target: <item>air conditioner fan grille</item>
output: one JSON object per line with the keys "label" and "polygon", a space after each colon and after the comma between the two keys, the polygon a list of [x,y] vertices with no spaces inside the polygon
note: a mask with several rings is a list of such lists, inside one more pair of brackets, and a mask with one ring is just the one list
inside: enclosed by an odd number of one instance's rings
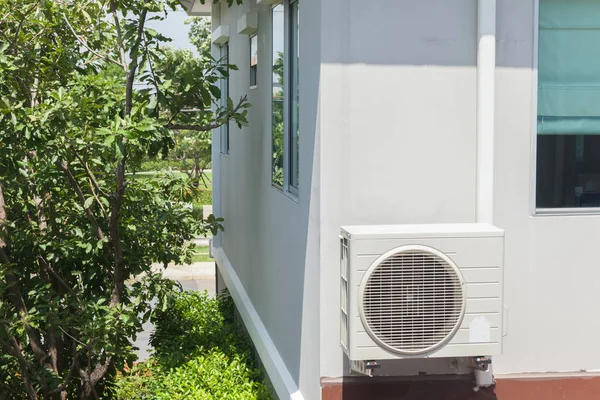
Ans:
{"label": "air conditioner fan grille", "polygon": [[415,249],[398,251],[371,268],[365,277],[362,301],[363,322],[367,325],[370,336],[385,347],[400,354],[411,355],[423,354],[437,349],[445,344],[454,334],[461,323],[465,305],[463,283],[460,273],[450,260],[433,252]]}

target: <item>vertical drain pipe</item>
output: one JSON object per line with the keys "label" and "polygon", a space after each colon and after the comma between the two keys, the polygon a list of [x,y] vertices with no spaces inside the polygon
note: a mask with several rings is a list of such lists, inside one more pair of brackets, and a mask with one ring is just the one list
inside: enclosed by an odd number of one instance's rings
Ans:
{"label": "vertical drain pipe", "polygon": [[[495,79],[496,57],[496,0],[478,0],[477,21],[477,115],[477,181],[476,218],[479,223],[493,224],[494,198],[494,147],[495,125]],[[494,383],[492,364],[489,364],[485,370],[477,368],[474,369],[476,387],[488,387]]]}

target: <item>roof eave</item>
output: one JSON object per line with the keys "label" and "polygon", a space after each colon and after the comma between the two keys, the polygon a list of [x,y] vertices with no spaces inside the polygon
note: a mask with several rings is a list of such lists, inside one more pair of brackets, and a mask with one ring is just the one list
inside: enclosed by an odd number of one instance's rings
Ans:
{"label": "roof eave", "polygon": [[180,2],[183,6],[189,16],[210,16],[212,9],[212,0],[205,0],[205,4],[203,4],[198,0],[181,0]]}

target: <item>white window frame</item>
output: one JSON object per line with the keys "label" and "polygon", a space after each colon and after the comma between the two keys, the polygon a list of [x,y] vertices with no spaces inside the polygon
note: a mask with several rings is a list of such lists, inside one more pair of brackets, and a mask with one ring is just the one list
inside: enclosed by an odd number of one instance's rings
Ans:
{"label": "white window frame", "polygon": [[[293,43],[292,30],[295,28],[291,24],[294,19],[292,11],[292,4],[299,6],[299,0],[288,0],[286,5],[285,14],[285,44],[288,48],[284,50],[284,66],[285,86],[287,90],[284,94],[284,186],[287,192],[297,197],[299,194],[299,180],[298,165],[293,163],[294,159],[292,152],[295,149],[298,155],[295,160],[299,164],[299,150],[295,146],[299,146],[298,137],[299,133],[293,129],[292,122],[293,107],[294,107],[296,91],[299,91],[299,81],[295,84],[292,72],[299,68],[298,58],[291,50],[295,53],[299,53],[299,37],[294,45]],[[293,185],[293,175],[295,174],[296,186]],[[292,145],[295,139],[296,145]],[[299,35],[297,30],[296,35]]]}
{"label": "white window frame", "polygon": [[532,116],[531,121],[531,162],[530,166],[531,172],[530,183],[530,205],[531,215],[535,217],[554,216],[600,215],[600,207],[562,208],[539,208],[536,206],[537,196],[537,138],[538,92],[538,69],[539,59],[538,55],[539,47],[539,18],[540,0],[534,0],[534,21],[533,50],[532,83],[532,107],[531,112]]}
{"label": "white window frame", "polygon": [[[255,34],[250,35],[248,39],[250,59],[249,60],[249,73],[248,77],[249,81],[249,89],[256,89],[258,85],[258,73],[259,65],[258,38],[258,33],[253,33]],[[256,50],[257,58],[255,67],[252,65],[252,42],[254,38],[256,41]],[[253,74],[253,66],[254,67],[254,76]],[[254,78],[254,83],[252,80],[253,76]]]}
{"label": "white window frame", "polygon": [[[229,155],[230,151],[230,122],[228,121],[219,127],[220,147],[220,151],[222,154]],[[222,78],[220,83],[221,97],[219,101],[221,107],[226,107],[230,91],[230,77],[228,76]],[[229,65],[229,40],[219,47],[219,58],[221,63],[225,57],[225,63]],[[228,74],[232,72],[229,70]]]}
{"label": "white window frame", "polygon": [[[296,177],[297,185],[293,186],[291,183],[291,174],[298,170],[298,166],[292,164],[291,149],[291,138],[295,139],[297,134],[292,132],[291,119],[291,109],[293,102],[292,98],[295,94],[292,83],[293,77],[290,72],[291,63],[298,57],[291,57],[290,51],[291,47],[291,27],[290,22],[292,21],[291,10],[291,3],[299,4],[300,0],[283,0],[273,4],[271,10],[271,17],[272,19],[272,10],[279,5],[283,5],[284,9],[284,36],[283,40],[284,44],[284,61],[283,59],[284,69],[283,77],[284,81],[283,118],[284,125],[283,130],[283,187],[281,187],[274,182],[272,176],[273,172],[272,165],[270,170],[272,187],[279,191],[283,191],[287,196],[296,201],[298,200],[299,192],[299,187],[298,176]],[[273,55],[273,37],[271,37],[271,75],[274,62]],[[271,122],[271,147],[273,143],[273,126]],[[273,104],[272,86],[271,88],[271,108]],[[273,20],[271,19],[271,30],[273,36]],[[296,163],[300,163],[300,157],[298,156]],[[299,68],[299,64],[295,64],[295,68]],[[299,46],[299,39],[296,46]],[[298,82],[298,91],[300,85]],[[294,50],[299,51],[296,47]]]}
{"label": "white window frame", "polygon": [[270,97],[270,108],[271,112],[270,125],[270,150],[269,154],[270,166],[270,170],[269,170],[272,188],[277,191],[287,193],[285,182],[286,178],[285,165],[286,161],[285,148],[286,116],[287,114],[285,110],[286,104],[286,95],[284,90],[283,119],[284,124],[283,131],[283,143],[284,157],[282,165],[283,171],[283,184],[282,186],[276,183],[274,179],[273,159],[274,129],[274,115],[273,76],[274,74],[273,69],[275,61],[274,54],[275,31],[274,30],[274,9],[283,4],[284,10],[284,25],[283,29],[284,33],[284,61],[283,59],[284,66],[283,70],[284,74],[283,78],[284,82],[283,86],[285,91],[285,82],[287,82],[286,54],[285,35],[285,20],[286,18],[285,1],[277,1],[270,6],[270,21],[271,39],[269,55],[270,53],[270,72],[271,80],[269,89]]}

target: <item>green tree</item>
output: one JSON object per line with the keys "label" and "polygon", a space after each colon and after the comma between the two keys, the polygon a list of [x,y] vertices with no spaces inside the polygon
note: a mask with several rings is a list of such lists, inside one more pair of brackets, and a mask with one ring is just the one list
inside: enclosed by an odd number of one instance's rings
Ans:
{"label": "green tree", "polygon": [[[211,131],[203,131],[203,132],[180,130],[173,136],[174,142],[168,156],[171,159],[178,161],[177,164],[182,171],[187,173],[196,185],[201,181],[206,185],[206,178],[203,171],[211,162]],[[171,86],[173,91],[170,96],[183,92],[190,83],[195,81],[197,74],[202,74],[206,64],[206,60],[210,60],[210,55],[206,54],[202,57],[195,57],[193,53],[186,49],[175,49],[165,48],[161,59],[156,63],[155,70],[162,75],[173,74]],[[213,118],[212,110],[204,105],[202,98],[191,96],[186,98],[180,98],[180,118],[190,118],[200,121],[204,125],[210,125]],[[204,40],[210,45],[210,39],[206,36]],[[190,39],[197,38],[190,33]]]}
{"label": "green tree", "polygon": [[187,20],[186,23],[191,25],[189,34],[190,42],[195,46],[197,50],[200,55],[210,55],[211,45],[211,20],[206,17],[194,17]]}
{"label": "green tree", "polygon": [[211,133],[207,132],[200,133],[189,131],[179,131],[175,137],[175,146],[170,155],[180,162],[178,164],[181,171],[186,173],[195,185],[202,183],[204,187],[208,186],[207,178],[204,171],[206,170],[211,160]]}
{"label": "green tree", "polygon": [[[231,120],[240,125],[246,124],[246,98],[220,108],[218,81],[230,68],[210,58],[173,70],[154,68],[164,61],[166,38],[146,26],[147,19],[161,19],[178,5],[176,0],[81,0],[63,1],[33,0],[0,0],[0,393],[7,398],[100,398],[113,373],[135,357],[131,340],[141,329],[142,323],[150,317],[149,299],[157,298],[159,307],[166,306],[171,284],[152,272],[151,264],[190,259],[190,240],[196,234],[219,229],[220,221],[195,215],[190,204],[198,192],[189,179],[167,175],[145,180],[133,180],[128,173],[131,164],[143,157],[167,153],[174,142],[174,131],[208,132]],[[199,111],[194,113],[181,112],[191,105]],[[142,273],[144,278],[135,282],[130,279]]]}

